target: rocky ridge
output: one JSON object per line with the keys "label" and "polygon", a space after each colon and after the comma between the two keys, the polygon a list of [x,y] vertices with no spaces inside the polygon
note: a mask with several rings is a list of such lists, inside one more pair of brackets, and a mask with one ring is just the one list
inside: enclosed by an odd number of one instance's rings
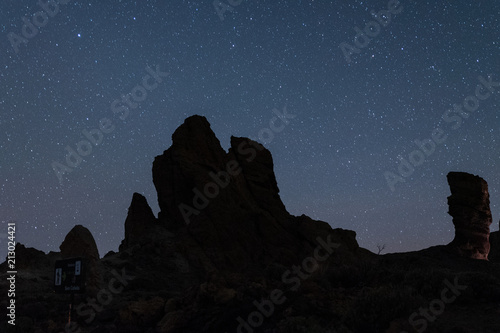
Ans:
{"label": "rocky ridge", "polygon": [[[456,332],[460,328],[472,333],[498,333],[500,328],[500,278],[498,232],[491,234],[490,262],[483,260],[488,254],[489,214],[489,197],[483,180],[467,174],[450,173],[450,214],[457,229],[455,240],[447,246],[438,246],[416,252],[378,256],[358,246],[354,230],[332,229],[328,223],[289,214],[280,198],[271,153],[259,143],[246,138],[232,137],[229,152],[224,151],[205,117],[192,116],[173,133],[171,147],[155,158],[152,173],[161,212],[155,217],[145,197],[134,192],[125,223],[125,235],[118,252],[110,252],[100,259],[91,234],[85,227],[77,226],[70,232],[58,251],[47,254],[18,244],[16,249],[20,260],[18,326],[23,332],[62,333],[67,317],[67,295],[52,294],[54,261],[71,256],[88,256],[91,271],[95,272],[90,282],[95,286],[85,294],[76,296],[71,332],[151,332],[166,333],[189,332],[395,332],[418,330],[408,319],[414,311],[427,306],[441,292],[443,281],[459,281],[468,287],[454,304],[446,304],[446,311],[438,321],[429,323],[426,332]],[[7,328],[6,323],[0,321],[0,330]]]}

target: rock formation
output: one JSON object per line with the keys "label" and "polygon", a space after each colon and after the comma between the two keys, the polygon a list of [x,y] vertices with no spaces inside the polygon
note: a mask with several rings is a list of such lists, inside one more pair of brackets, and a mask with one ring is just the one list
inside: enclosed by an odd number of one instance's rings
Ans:
{"label": "rock formation", "polygon": [[448,245],[463,256],[478,259],[487,260],[490,249],[489,235],[490,235],[489,227],[492,222],[492,216],[490,212],[488,186],[486,182],[481,177],[462,172],[449,172],[447,177],[451,192],[451,196],[448,197],[449,213],[453,218],[453,222],[455,226],[455,239]]}
{"label": "rock formation", "polygon": [[64,240],[60,246],[61,254],[63,258],[67,258],[76,257],[80,256],[85,257],[90,260],[99,260],[99,253],[94,239],[90,231],[86,228],[81,225],[77,225],[71,229],[71,230],[66,236]]}
{"label": "rock formation", "polygon": [[[232,137],[229,151],[224,151],[204,117],[192,116],[174,132],[172,146],[153,161],[153,178],[161,211],[156,219],[144,196],[134,192],[125,223],[125,237],[118,252],[110,252],[101,260],[90,231],[80,225],[73,228],[60,246],[61,252],[44,253],[19,244],[16,248],[19,270],[16,279],[16,330],[27,333],[94,332],[120,333],[235,332],[398,332],[416,330],[410,319],[427,300],[434,299],[445,281],[453,281],[458,306],[446,304],[446,314],[428,325],[428,333],[439,332],[498,332],[500,318],[495,311],[500,297],[500,266],[490,262],[472,261],[458,257],[446,246],[436,246],[416,252],[377,255],[358,246],[354,230],[332,229],[328,223],[289,214],[280,198],[271,153],[261,145],[249,139]],[[482,257],[486,254],[489,214],[486,182],[469,174],[451,173],[448,177],[451,186],[450,213],[457,228],[457,236],[450,246],[468,257]],[[64,328],[68,318],[68,296],[53,293],[54,264],[57,260],[76,256],[88,257],[91,264],[90,282],[93,286],[93,294],[76,295],[71,329]],[[0,290],[7,290],[10,286],[7,261],[0,265]],[[0,332],[10,330],[9,316],[0,317]],[[0,297],[0,307],[7,309],[8,299]],[[493,258],[495,248],[493,240],[496,233],[491,234]]]}
{"label": "rock formation", "polygon": [[17,259],[16,264],[17,269],[21,270],[26,268],[35,269],[39,269],[48,265],[48,261],[44,252],[38,250],[33,248],[26,247],[22,244],[18,242],[16,245],[15,251]]}
{"label": "rock formation", "polygon": [[157,225],[157,221],[145,197],[138,193],[134,193],[133,196],[132,201],[128,210],[128,214],[125,223],[125,237],[120,246],[120,251],[127,249],[135,244],[139,244],[147,242],[147,235],[151,233],[151,229]]}
{"label": "rock formation", "polygon": [[[198,263],[207,271],[215,269],[229,269],[241,271],[258,268],[277,261],[287,264],[293,263],[301,252],[313,251],[318,236],[332,233],[336,235],[336,239],[347,238],[352,251],[358,247],[355,237],[355,233],[341,230],[332,231],[328,223],[297,218],[288,213],[279,196],[279,191],[273,169],[273,160],[270,152],[258,143],[249,139],[232,137],[229,153],[224,151],[205,117],[193,116],[188,118],[174,133],[172,137],[173,145],[161,155],[156,157],[153,166],[153,181],[158,194],[158,202],[160,207],[159,222],[170,230],[181,234],[185,232],[201,252],[199,254],[207,257]],[[198,256],[192,256],[193,261],[199,260]]]}
{"label": "rock formation", "polygon": [[86,274],[86,288],[88,294],[95,294],[98,290],[101,284],[99,270],[98,266],[99,262],[99,253],[94,239],[90,231],[81,225],[75,225],[66,236],[63,242],[59,247],[61,251],[61,257],[64,259],[77,257],[81,257],[85,258],[87,267]]}
{"label": "rock formation", "polygon": [[[490,234],[490,243],[491,247],[489,256],[488,257],[489,260],[495,262],[500,262],[500,230]],[[500,221],[499,224],[500,226]]]}

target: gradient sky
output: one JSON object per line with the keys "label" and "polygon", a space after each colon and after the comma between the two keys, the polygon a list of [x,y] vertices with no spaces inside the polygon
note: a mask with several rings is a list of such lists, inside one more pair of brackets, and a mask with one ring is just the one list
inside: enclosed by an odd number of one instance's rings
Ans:
{"label": "gradient sky", "polygon": [[[401,1],[389,18],[379,32],[370,29],[371,41],[358,39],[357,53],[352,53],[348,62],[342,48],[355,47],[356,27],[376,29],[374,14],[395,4],[389,1],[245,1],[218,15],[212,0],[196,1],[64,1],[46,17],[38,13],[38,35],[26,28],[24,44],[22,16],[30,23],[41,8],[35,0],[8,0],[0,5],[0,244],[0,255],[5,258],[7,221],[17,221],[16,241],[47,252],[56,250],[74,224],[87,226],[96,239],[101,257],[110,250],[116,250],[124,235],[124,223],[133,192],[145,194],[156,215],[159,210],[151,172],[153,160],[171,145],[171,133],[191,114],[206,116],[225,150],[231,135],[260,139],[272,153],[282,200],[291,214],[304,214],[356,232],[360,245],[376,252],[376,244],[386,244],[385,253],[415,250],[452,241],[454,233],[452,219],[447,213],[448,186],[445,175],[450,171],[463,171],[481,175],[489,184],[493,223],[490,230],[497,231],[500,217],[500,178],[498,174],[500,131],[500,90],[480,102],[478,109],[456,123],[457,113],[446,112],[474,94],[480,75],[500,82],[500,1]],[[101,118],[110,119],[115,129],[103,135],[102,143],[92,148],[92,152],[60,182],[53,168],[53,162],[65,163],[66,146],[76,150],[78,142],[86,139],[82,131],[98,128]],[[413,141],[429,139],[436,128],[448,137],[392,191],[383,173],[398,173],[399,155],[406,159],[418,147]],[[123,120],[112,109],[112,103],[141,84],[148,67],[168,73]],[[263,136],[275,111],[285,109],[295,117],[271,140]]]}

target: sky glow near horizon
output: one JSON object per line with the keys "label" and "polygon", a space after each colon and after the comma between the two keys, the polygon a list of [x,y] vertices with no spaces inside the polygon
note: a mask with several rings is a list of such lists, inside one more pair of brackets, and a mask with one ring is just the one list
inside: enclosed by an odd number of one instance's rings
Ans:
{"label": "sky glow near horizon", "polygon": [[[159,211],[151,173],[152,161],[171,145],[171,135],[186,117],[196,114],[206,116],[224,149],[228,150],[230,135],[248,137],[263,142],[273,155],[275,171],[282,200],[290,213],[328,222],[332,227],[355,230],[360,245],[374,252],[377,244],[386,244],[385,252],[411,251],[450,242],[455,234],[452,219],[447,213],[449,189],[446,178],[448,171],[463,171],[479,175],[488,181],[493,219],[490,231],[498,231],[500,215],[500,178],[498,174],[500,130],[500,88],[479,102],[478,108],[464,116],[452,110],[474,94],[482,78],[500,82],[500,3],[495,1],[457,2],[401,1],[396,7],[394,1],[243,1],[222,13],[214,8],[213,1],[113,1],[109,3],[70,1],[44,13],[36,1],[18,0],[2,4],[0,14],[0,232],[0,254],[3,259],[7,252],[7,222],[16,221],[16,241],[43,251],[57,251],[68,231],[78,223],[91,230],[102,256],[111,250],[116,251],[124,235],[124,223],[133,192],[144,194],[156,215]],[[91,145],[92,151],[73,168],[65,160],[68,145],[74,152],[92,130],[100,128],[102,118],[110,121],[99,145]],[[398,169],[401,159],[418,158],[416,141],[431,140],[437,128],[445,139],[420,163],[403,177]],[[273,132],[272,138],[260,136],[276,113],[284,108],[295,117],[279,132]],[[137,99],[121,100],[157,68],[169,75],[146,81],[151,90],[135,90]],[[54,161],[71,169],[59,180],[53,168]],[[406,181],[395,183],[393,191],[384,176],[388,171]],[[392,6],[394,13],[382,25],[376,15]],[[23,17],[39,25],[36,35],[24,26]],[[354,38],[368,24],[369,41]],[[346,45],[358,50],[350,54]],[[483,86],[481,95],[489,91]]]}

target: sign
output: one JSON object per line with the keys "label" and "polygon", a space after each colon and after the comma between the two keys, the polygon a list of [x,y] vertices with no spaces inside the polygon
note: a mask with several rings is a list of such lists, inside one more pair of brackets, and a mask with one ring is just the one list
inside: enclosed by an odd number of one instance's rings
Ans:
{"label": "sign", "polygon": [[56,293],[66,293],[70,294],[77,293],[85,293],[85,259],[80,257],[76,258],[61,260],[55,261],[54,282],[54,289]]}

